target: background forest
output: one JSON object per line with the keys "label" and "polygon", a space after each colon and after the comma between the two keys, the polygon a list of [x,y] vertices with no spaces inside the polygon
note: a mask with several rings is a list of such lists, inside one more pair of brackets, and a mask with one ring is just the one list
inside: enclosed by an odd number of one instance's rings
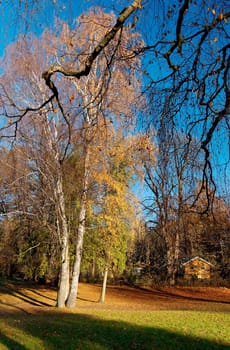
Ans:
{"label": "background forest", "polygon": [[32,1],[14,1],[3,6],[7,26],[17,21],[14,33],[9,32],[0,62],[0,140],[0,276],[13,277],[58,285],[57,306],[75,306],[79,279],[103,283],[105,289],[107,278],[112,283],[150,283],[155,284],[198,283],[195,279],[188,281],[183,280],[182,262],[198,255],[212,264],[212,280],[198,282],[229,286],[230,280],[230,170],[229,163],[230,61],[229,26],[230,10],[228,1],[204,0],[199,2],[186,0],[177,2],[127,1],[96,2],[97,8],[89,1],[82,1],[77,13],[76,4],[68,1],[64,9],[62,1],[54,1],[43,7]]}

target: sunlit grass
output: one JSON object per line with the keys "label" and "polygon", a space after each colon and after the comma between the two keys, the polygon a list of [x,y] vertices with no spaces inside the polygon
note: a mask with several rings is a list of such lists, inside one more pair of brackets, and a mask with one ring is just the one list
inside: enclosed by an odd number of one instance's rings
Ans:
{"label": "sunlit grass", "polygon": [[[49,289],[40,289],[36,287],[23,284],[7,283],[1,283],[0,304],[0,350],[78,350],[130,350],[135,349],[142,350],[195,350],[230,349],[230,320],[229,305],[227,301],[206,304],[206,311],[165,310],[145,311],[134,311],[135,304],[125,310],[125,298],[122,306],[122,310],[118,310],[106,303],[104,308],[97,308],[97,303],[91,303],[93,309],[90,309],[90,302],[86,308],[82,302],[73,312],[69,310],[60,310],[53,307],[55,303],[56,291]],[[199,310],[199,304],[197,304],[197,310]],[[169,307],[174,305],[168,303]]]}
{"label": "sunlit grass", "polygon": [[51,311],[41,312],[39,314],[31,315],[20,313],[10,314],[5,317],[0,317],[0,349],[37,350],[74,350],[78,349],[82,350],[93,349],[91,350],[146,349],[174,350],[230,349],[230,314],[221,312],[169,311],[153,311],[149,312],[143,311],[85,310],[84,314],[77,311],[74,313],[60,311],[50,308]]}

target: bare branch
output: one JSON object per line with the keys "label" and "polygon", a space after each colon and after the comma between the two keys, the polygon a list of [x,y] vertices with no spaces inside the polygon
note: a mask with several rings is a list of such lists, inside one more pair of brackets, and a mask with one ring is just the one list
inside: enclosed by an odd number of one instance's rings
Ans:
{"label": "bare branch", "polygon": [[25,254],[33,249],[38,248],[36,247],[40,246],[40,243],[39,243],[35,245],[31,247],[30,247],[24,251],[19,254],[21,255]]}
{"label": "bare branch", "polygon": [[52,75],[58,72],[66,76],[77,77],[75,78],[79,79],[83,76],[87,76],[90,72],[93,63],[98,56],[102,51],[112,40],[120,29],[121,29],[125,22],[135,10],[141,8],[141,0],[134,0],[132,4],[122,10],[118,17],[116,22],[112,29],[108,32],[95,48],[92,53],[88,55],[86,59],[84,68],[78,71],[70,70],[66,70],[63,66],[57,65],[52,66],[49,70],[45,71],[42,76],[45,80],[46,84],[51,90],[57,97],[57,90],[54,84],[51,80]]}

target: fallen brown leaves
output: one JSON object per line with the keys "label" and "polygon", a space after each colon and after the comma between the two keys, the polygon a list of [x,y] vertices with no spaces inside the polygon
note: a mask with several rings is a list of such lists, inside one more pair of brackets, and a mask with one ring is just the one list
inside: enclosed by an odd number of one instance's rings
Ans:
{"label": "fallen brown leaves", "polygon": [[[106,300],[104,304],[98,303],[100,292],[100,286],[90,284],[80,283],[76,309],[90,309],[129,310],[186,310],[209,311],[230,311],[230,289],[226,288],[200,287],[186,287],[164,288],[134,288],[126,286],[108,286],[106,296]],[[36,313],[42,311],[48,311],[55,306],[56,292],[54,288],[33,285],[19,284],[6,284],[3,286],[0,285],[0,315],[13,312],[32,313]]]}

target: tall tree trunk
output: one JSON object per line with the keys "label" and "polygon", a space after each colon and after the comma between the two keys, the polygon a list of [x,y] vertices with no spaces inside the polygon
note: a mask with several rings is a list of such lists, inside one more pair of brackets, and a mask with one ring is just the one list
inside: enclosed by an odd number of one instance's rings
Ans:
{"label": "tall tree trunk", "polygon": [[86,211],[86,204],[88,187],[89,175],[89,150],[86,145],[85,158],[84,170],[83,181],[83,186],[81,199],[80,204],[79,221],[78,226],[74,260],[72,276],[70,291],[68,296],[67,303],[66,302],[67,307],[71,308],[75,307],[78,290],[80,271],[81,260],[83,247],[84,235],[85,231]]}
{"label": "tall tree trunk", "polygon": [[[55,204],[57,212],[57,226],[61,248],[61,262],[59,278],[59,286],[57,296],[57,307],[65,307],[66,300],[69,292],[69,235],[68,228],[65,205],[63,185],[62,168],[60,161],[61,156],[58,147],[58,132],[55,124],[53,125],[53,129],[51,129],[50,122],[47,114],[44,120],[43,127],[44,133],[46,137],[48,147],[50,152],[52,163],[54,163],[54,169],[52,168],[51,175],[53,179],[53,186],[54,190]],[[48,174],[50,170],[48,163]]]}
{"label": "tall tree trunk", "polygon": [[179,258],[180,248],[180,235],[177,229],[175,236],[168,238],[166,238],[167,252],[167,271],[169,283],[173,287],[176,283],[176,276],[178,269]]}
{"label": "tall tree trunk", "polygon": [[105,267],[105,268],[103,280],[103,284],[102,286],[101,293],[100,297],[99,302],[104,303],[105,299],[106,289],[108,274],[108,266]]}
{"label": "tall tree trunk", "polygon": [[175,263],[176,273],[177,271],[178,266],[179,262],[180,253],[180,249],[181,241],[180,243],[181,231],[181,226],[180,224],[176,233],[175,242]]}
{"label": "tall tree trunk", "polygon": [[179,169],[177,173],[178,181],[178,201],[177,220],[176,233],[175,237],[174,250],[174,263],[173,280],[174,286],[176,283],[176,277],[178,270],[179,266],[179,262],[181,243],[182,230],[183,210],[183,179],[182,174],[183,176],[183,170]]}
{"label": "tall tree trunk", "polygon": [[92,263],[92,268],[91,275],[93,280],[95,280],[96,270],[96,258],[94,255]]}
{"label": "tall tree trunk", "polygon": [[62,179],[60,175],[57,182],[57,186],[56,193],[58,210],[59,214],[61,234],[61,262],[60,275],[59,286],[57,296],[57,307],[65,307],[66,300],[69,292],[69,237],[67,221],[65,210],[64,196],[63,192],[62,183]]}
{"label": "tall tree trunk", "polygon": [[174,252],[175,254],[174,245],[174,241],[170,234],[170,232],[168,232],[167,225],[167,221],[166,219],[162,221],[162,235],[164,238],[166,243],[167,253],[167,276],[170,285],[174,285],[175,283],[174,263]]}
{"label": "tall tree trunk", "polygon": [[173,245],[169,243],[169,245],[167,242],[167,271],[169,283],[172,286],[176,285],[175,284],[175,270],[174,266],[175,264],[174,253],[174,249]]}

